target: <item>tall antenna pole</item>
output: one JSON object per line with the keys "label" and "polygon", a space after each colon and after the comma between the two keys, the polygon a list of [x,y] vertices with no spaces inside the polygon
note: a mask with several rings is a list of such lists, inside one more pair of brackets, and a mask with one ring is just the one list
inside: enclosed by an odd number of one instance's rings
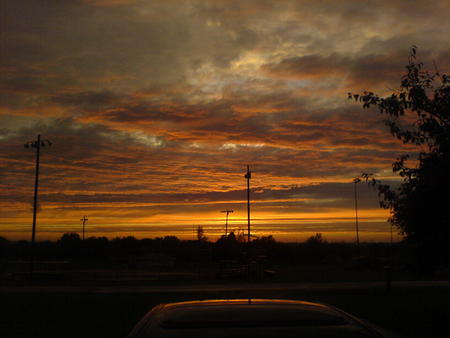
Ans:
{"label": "tall antenna pole", "polygon": [[226,237],[228,233],[227,229],[228,225],[228,217],[229,213],[233,213],[234,211],[235,210],[230,210],[226,209],[226,210],[220,212],[225,213],[226,213],[226,224],[225,231],[225,235]]}
{"label": "tall antenna pole", "polygon": [[354,184],[354,188],[355,206],[355,214],[356,232],[357,247],[358,259],[360,256],[360,250],[359,233],[358,214],[357,194],[357,184],[361,181],[358,177],[353,180]]}
{"label": "tall antenna pole", "polygon": [[250,238],[251,234],[250,229],[250,186],[251,172],[249,168],[249,165],[247,165],[247,171],[245,177],[247,180],[247,202],[248,220],[248,243],[250,243]]}
{"label": "tall antenna pole", "polygon": [[37,140],[34,144],[32,144],[36,149],[36,155],[35,176],[34,194],[33,207],[33,214],[32,235],[32,245],[34,248],[35,238],[36,222],[37,208],[38,192],[39,170],[40,152],[41,140],[40,142],[41,137],[39,133]]}
{"label": "tall antenna pole", "polygon": [[87,220],[88,222],[88,218],[85,216],[84,215],[82,219],[79,220],[83,222],[83,227],[82,238],[84,242],[85,239],[85,224]]}
{"label": "tall antenna pole", "polygon": [[41,140],[41,135],[39,134],[36,141],[30,141],[24,144],[24,148],[36,148],[36,155],[35,178],[34,190],[33,209],[33,214],[32,233],[31,244],[30,267],[30,279],[34,278],[33,277],[34,265],[34,257],[36,225],[37,208],[38,196],[39,169],[40,159],[40,147],[50,146],[53,144],[48,140]]}

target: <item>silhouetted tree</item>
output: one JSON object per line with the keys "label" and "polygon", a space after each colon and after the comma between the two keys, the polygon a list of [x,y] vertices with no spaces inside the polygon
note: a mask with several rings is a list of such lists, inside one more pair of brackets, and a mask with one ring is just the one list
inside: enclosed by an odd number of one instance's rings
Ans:
{"label": "silhouetted tree", "polygon": [[309,237],[302,246],[302,253],[303,259],[306,263],[311,264],[320,263],[324,261],[327,255],[327,251],[328,247],[327,242],[324,238],[321,233],[317,233],[314,235]]}
{"label": "silhouetted tree", "polygon": [[118,237],[114,238],[111,242],[113,249],[117,251],[118,252],[125,253],[129,253],[138,251],[139,247],[139,241],[133,236],[128,236],[126,237]]}
{"label": "silhouetted tree", "polygon": [[241,243],[237,239],[233,231],[232,231],[227,235],[222,235],[216,242],[214,246],[215,252],[215,259],[232,259],[237,260],[242,254],[242,250]]}
{"label": "silhouetted tree", "polygon": [[325,239],[324,238],[321,233],[316,233],[316,234],[308,238],[305,242],[305,244],[309,245],[313,245],[315,246],[325,244],[327,243]]}
{"label": "silhouetted tree", "polygon": [[200,242],[205,242],[209,239],[205,236],[205,234],[204,230],[202,226],[198,226],[197,229],[197,240]]}
{"label": "silhouetted tree", "polygon": [[271,235],[267,235],[269,236],[263,236],[253,241],[255,244],[259,244],[263,246],[270,246],[276,243],[275,238]]}
{"label": "silhouetted tree", "polygon": [[179,246],[180,242],[180,240],[175,236],[165,236],[163,240],[164,246],[171,248],[173,248]]}
{"label": "silhouetted tree", "polygon": [[77,233],[65,233],[58,241],[57,243],[60,247],[64,255],[72,257],[75,257],[79,253],[81,246],[82,241],[80,237]]}
{"label": "silhouetted tree", "polygon": [[63,246],[69,246],[76,245],[81,242],[81,240],[80,236],[76,233],[66,233],[59,239],[59,243]]}
{"label": "silhouetted tree", "polygon": [[103,258],[105,258],[108,253],[109,247],[109,240],[105,237],[90,237],[83,241],[83,245],[85,249],[85,257],[93,260],[97,260]]}
{"label": "silhouetted tree", "polygon": [[0,237],[0,260],[2,260],[4,258],[7,248],[10,244],[10,242],[5,238],[1,236]]}
{"label": "silhouetted tree", "polygon": [[237,230],[237,234],[236,238],[238,242],[242,243],[246,243],[247,241],[247,235],[243,230],[239,229]]}
{"label": "silhouetted tree", "polygon": [[389,96],[383,98],[371,92],[365,92],[361,95],[349,93],[349,98],[356,100],[365,108],[376,106],[381,114],[386,116],[384,123],[389,127],[392,134],[404,143],[417,146],[418,157],[412,166],[407,164],[408,155],[400,156],[393,164],[393,171],[401,176],[402,182],[397,190],[375,179],[371,174],[363,174],[369,184],[377,188],[381,206],[391,210],[390,222],[404,234],[409,242],[414,243],[419,250],[419,257],[424,258],[422,266],[428,267],[444,262],[443,257],[448,260],[450,252],[450,220],[449,216],[450,170],[450,76],[438,72],[423,71],[423,62],[418,62],[416,58],[416,47],[412,46],[406,73],[402,78],[400,88]]}

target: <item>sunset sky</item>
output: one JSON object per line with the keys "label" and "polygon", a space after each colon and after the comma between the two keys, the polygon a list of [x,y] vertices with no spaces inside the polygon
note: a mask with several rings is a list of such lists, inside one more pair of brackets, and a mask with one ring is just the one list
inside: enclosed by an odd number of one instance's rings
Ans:
{"label": "sunset sky", "polygon": [[[231,209],[229,229],[246,229],[246,164],[252,169],[252,228],[256,236],[272,234],[279,241],[301,241],[319,231],[329,241],[353,241],[355,225],[353,178],[366,171],[386,180],[394,180],[390,164],[400,154],[417,150],[392,139],[376,110],[364,110],[347,99],[347,93],[368,90],[384,95],[399,87],[411,44],[419,46],[418,55],[428,68],[448,72],[450,68],[450,4],[447,0],[424,1],[390,1],[176,0],[1,0],[0,5],[0,235],[9,239],[30,239],[31,234],[35,152],[22,146],[40,134],[54,145],[42,149],[37,240],[56,239],[66,232],[81,232],[81,217],[88,216],[87,236],[134,236],[138,238],[171,235],[184,239],[193,238],[193,226],[203,225],[207,237],[214,240],[224,232],[225,215],[220,210]],[[390,240],[389,211],[379,209],[376,193],[363,184],[358,184],[361,241]]]}

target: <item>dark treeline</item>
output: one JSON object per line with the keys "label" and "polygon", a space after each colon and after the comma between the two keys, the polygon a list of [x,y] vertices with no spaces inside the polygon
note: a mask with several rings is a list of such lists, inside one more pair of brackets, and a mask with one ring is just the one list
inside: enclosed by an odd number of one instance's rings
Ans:
{"label": "dark treeline", "polygon": [[[208,261],[212,262],[229,261],[243,262],[249,259],[262,259],[269,262],[292,264],[316,264],[320,263],[335,264],[354,261],[359,256],[354,243],[327,243],[319,233],[302,243],[291,243],[277,242],[273,236],[266,236],[252,240],[250,244],[246,242],[244,236],[237,236],[232,232],[227,236],[223,236],[215,242],[204,240],[181,240],[174,236],[161,237],[150,239],[137,239],[132,236],[109,239],[105,237],[89,237],[83,241],[77,233],[67,233],[55,242],[49,241],[36,242],[34,251],[37,260],[62,260],[79,262],[108,264],[123,260],[133,261],[137,259],[144,259],[146,255],[160,254],[172,257],[177,265],[190,262]],[[369,264],[380,263],[394,255],[399,254],[402,244],[374,243],[362,243],[360,254]],[[28,260],[32,251],[29,241],[9,241],[4,238],[0,237],[0,260]]]}

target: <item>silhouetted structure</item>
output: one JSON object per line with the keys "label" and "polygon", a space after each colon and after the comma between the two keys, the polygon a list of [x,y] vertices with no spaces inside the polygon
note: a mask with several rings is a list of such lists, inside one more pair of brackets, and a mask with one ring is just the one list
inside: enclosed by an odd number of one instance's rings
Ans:
{"label": "silhouetted structure", "polygon": [[356,234],[357,252],[357,256],[360,257],[360,249],[359,232],[358,213],[357,194],[357,184],[361,181],[358,177],[353,180],[354,184],[354,188],[355,206],[355,216],[356,230]]}
{"label": "silhouetted structure", "polygon": [[82,219],[79,220],[83,222],[83,227],[82,238],[84,242],[85,239],[85,224],[87,220],[88,222],[88,218],[85,216],[84,215]]}
{"label": "silhouetted structure", "polygon": [[226,224],[225,231],[225,235],[226,237],[228,233],[227,229],[228,227],[228,217],[229,213],[233,213],[234,211],[235,210],[230,210],[226,209],[226,210],[220,212],[225,213],[226,213],[226,222],[225,226]]}
{"label": "silhouetted structure", "polygon": [[249,169],[249,165],[247,165],[247,171],[245,176],[244,176],[247,180],[247,202],[248,220],[248,244],[250,244],[250,238],[251,234],[250,229],[250,186],[251,172]]}
{"label": "silhouetted structure", "polygon": [[31,244],[30,267],[30,279],[32,279],[34,267],[34,247],[35,243],[36,221],[37,206],[38,194],[39,168],[40,152],[40,147],[50,146],[53,144],[48,140],[41,140],[41,135],[39,134],[36,141],[30,141],[24,144],[24,148],[36,148],[36,158],[35,181],[34,191],[33,210],[33,214],[32,235]]}

